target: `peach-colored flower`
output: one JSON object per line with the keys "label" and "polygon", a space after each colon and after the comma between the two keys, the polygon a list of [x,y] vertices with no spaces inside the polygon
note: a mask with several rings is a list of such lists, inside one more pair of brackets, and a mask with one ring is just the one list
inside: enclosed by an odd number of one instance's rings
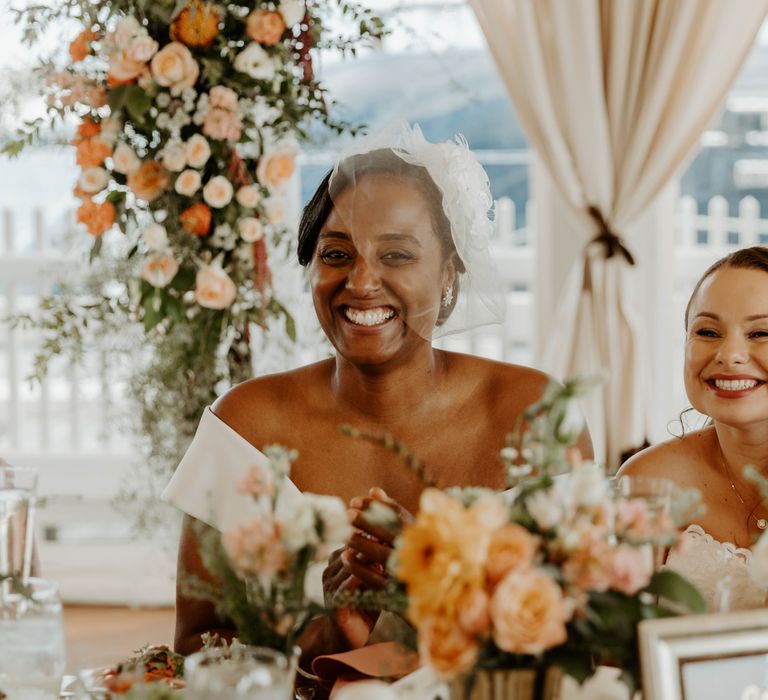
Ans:
{"label": "peach-colored flower", "polygon": [[285,208],[281,201],[277,199],[269,199],[263,204],[269,221],[274,224],[278,224],[283,221],[285,214]]}
{"label": "peach-colored flower", "polygon": [[101,129],[100,125],[96,122],[92,121],[91,119],[85,118],[78,127],[76,131],[77,137],[84,139],[92,138],[100,133]]}
{"label": "peach-colored flower", "polygon": [[286,27],[284,19],[280,13],[261,9],[250,13],[246,21],[246,34],[255,41],[263,45],[272,46],[278,42],[285,31]]}
{"label": "peach-colored flower", "polygon": [[200,306],[211,309],[219,310],[227,308],[232,304],[236,296],[236,287],[232,280],[223,269],[215,265],[207,265],[199,270],[196,277],[195,292],[195,299]]}
{"label": "peach-colored flower", "polygon": [[537,549],[537,541],[525,528],[514,523],[508,523],[493,532],[489,545],[486,566],[487,577],[490,584],[494,586],[511,572],[528,568],[532,566]]}
{"label": "peach-colored flower", "polygon": [[261,239],[264,233],[264,228],[260,220],[255,217],[244,217],[237,222],[239,234],[242,239],[247,242],[255,242]]}
{"label": "peach-colored flower", "polygon": [[653,551],[650,545],[642,547],[638,547],[622,544],[611,551],[610,562],[611,581],[610,588],[631,596],[647,585],[653,572]]}
{"label": "peach-colored flower", "polygon": [[180,41],[189,46],[196,47],[203,47],[211,44],[219,32],[218,26],[220,19],[218,11],[212,5],[196,0],[191,0],[173,21],[170,28],[170,35],[173,40]]}
{"label": "peach-colored flower", "polygon": [[209,104],[211,107],[234,111],[238,108],[238,96],[236,92],[230,88],[221,85],[211,88],[209,95]]}
{"label": "peach-colored flower", "polygon": [[475,663],[478,657],[479,646],[477,640],[472,636],[465,633],[453,618],[447,615],[436,614],[428,617],[418,626],[418,646],[420,658],[424,660],[438,675],[444,678],[452,678],[470,669]]}
{"label": "peach-colored flower", "polygon": [[640,499],[621,499],[616,502],[615,519],[615,527],[618,534],[641,540],[646,539],[651,536],[653,530],[650,513],[644,500]]}
{"label": "peach-colored flower", "polygon": [[278,10],[285,21],[286,25],[290,27],[302,21],[306,14],[306,6],[304,0],[282,0],[278,6]]}
{"label": "peach-colored flower", "polygon": [[253,208],[257,205],[261,198],[261,194],[258,187],[254,185],[247,185],[239,188],[237,191],[235,196],[238,203],[245,208]]}
{"label": "peach-colored flower", "polygon": [[89,80],[83,76],[78,75],[71,86],[71,90],[68,96],[62,96],[62,102],[68,104],[79,103],[97,109],[103,106],[107,103],[107,94],[105,89]]}
{"label": "peach-colored flower", "polygon": [[194,134],[186,141],[186,156],[188,165],[196,168],[200,168],[204,166],[210,157],[211,153],[210,145],[203,135],[199,134]]}
{"label": "peach-colored flower", "polygon": [[103,141],[113,147],[116,142],[121,130],[121,125],[119,119],[115,118],[105,118],[100,123],[101,130],[99,136]]}
{"label": "peach-colored flower", "polygon": [[106,202],[98,204],[89,199],[85,199],[78,209],[76,215],[77,222],[86,225],[88,231],[92,236],[97,237],[110,228],[114,224],[115,212],[114,206],[110,202]]}
{"label": "peach-colored flower", "polygon": [[488,594],[483,588],[472,588],[464,591],[460,597],[458,604],[458,623],[466,634],[474,636],[483,636],[488,634],[491,628],[490,601]]}
{"label": "peach-colored flower", "polygon": [[236,489],[238,493],[258,497],[264,495],[270,496],[274,495],[275,485],[274,473],[260,465],[253,465],[237,485]]}
{"label": "peach-colored flower", "polygon": [[218,175],[210,179],[203,188],[203,197],[206,203],[212,207],[217,208],[223,208],[231,201],[233,194],[233,187],[230,181],[224,176]]}
{"label": "peach-colored flower", "polygon": [[184,44],[174,41],[165,46],[153,56],[151,63],[151,71],[156,82],[161,86],[170,88],[172,94],[179,94],[182,90],[195,84],[199,75],[199,67],[188,48]]}
{"label": "peach-colored flower", "polygon": [[219,140],[230,140],[235,141],[239,140],[242,130],[242,122],[236,113],[229,110],[218,108],[210,108],[205,115],[202,130],[205,135],[211,138]]}
{"label": "peach-colored flower", "polygon": [[158,43],[147,34],[142,34],[134,38],[130,43],[126,52],[126,58],[133,61],[143,63],[147,63],[157,51],[159,47]]}
{"label": "peach-colored flower", "polygon": [[511,573],[499,583],[491,599],[491,616],[493,624],[493,638],[499,648],[512,654],[537,654],[565,642],[567,637],[565,624],[568,618],[568,611],[560,588],[557,583],[539,569],[529,569]]}
{"label": "peach-colored flower", "polygon": [[107,157],[111,155],[112,151],[111,147],[100,138],[96,137],[75,141],[76,149],[76,161],[79,166],[83,168],[98,166],[102,165]]}
{"label": "peach-colored flower", "polygon": [[120,143],[116,148],[112,156],[112,169],[116,172],[127,175],[136,171],[141,166],[141,161],[130,146],[124,143]]}
{"label": "peach-colored flower", "polygon": [[133,81],[141,74],[145,67],[145,63],[130,59],[125,52],[121,51],[114,54],[110,57],[108,69],[108,78],[111,85],[116,85]]}
{"label": "peach-colored flower", "polygon": [[194,235],[203,236],[209,234],[211,223],[211,211],[209,207],[202,202],[198,202],[181,212],[179,219],[183,229],[187,232]]}
{"label": "peach-colored flower", "polygon": [[611,549],[607,542],[600,540],[588,541],[579,548],[571,552],[562,566],[563,575],[566,581],[581,589],[601,592],[607,590],[611,584],[612,578],[612,573],[610,569]]}
{"label": "peach-colored flower", "polygon": [[177,261],[170,251],[164,251],[155,253],[149,256],[142,265],[140,271],[140,276],[150,284],[155,287],[162,288],[168,285],[173,279],[178,271],[179,266]]}
{"label": "peach-colored flower", "polygon": [[85,29],[69,44],[69,52],[72,63],[77,63],[81,61],[90,54],[90,43],[96,39],[97,35],[88,29]]}
{"label": "peach-colored flower", "polygon": [[87,167],[83,169],[78,180],[78,185],[81,190],[86,193],[91,194],[97,193],[106,187],[109,181],[109,175],[105,169],[100,167],[95,166],[93,167]]}
{"label": "peach-colored flower", "polygon": [[186,150],[184,146],[181,142],[174,142],[166,145],[162,153],[162,162],[164,167],[171,172],[179,172],[183,170],[186,165]]}
{"label": "peach-colored flower", "polygon": [[297,147],[294,141],[283,141],[265,152],[259,160],[256,174],[259,182],[273,192],[281,192],[288,179],[294,174]]}
{"label": "peach-colored flower", "polygon": [[137,197],[146,201],[151,202],[161,195],[168,187],[170,180],[170,176],[167,170],[159,163],[153,160],[149,160],[141,163],[138,169],[128,175],[127,183],[129,187]]}
{"label": "peach-colored flower", "polygon": [[198,170],[188,169],[180,173],[176,180],[174,187],[176,192],[184,196],[192,196],[197,192],[201,184],[201,176]]}
{"label": "peach-colored flower", "polygon": [[168,246],[168,239],[167,232],[164,226],[155,222],[146,227],[142,232],[141,236],[143,241],[149,250],[156,252],[164,251]]}
{"label": "peach-colored flower", "polygon": [[281,531],[280,524],[272,518],[262,517],[224,533],[222,537],[222,542],[233,567],[238,574],[243,577],[257,575],[275,575],[284,569],[288,561],[286,554],[281,542]]}

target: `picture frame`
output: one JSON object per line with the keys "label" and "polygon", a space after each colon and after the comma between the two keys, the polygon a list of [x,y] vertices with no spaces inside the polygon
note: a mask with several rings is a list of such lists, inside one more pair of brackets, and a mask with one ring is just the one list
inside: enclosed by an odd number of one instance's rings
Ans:
{"label": "picture frame", "polygon": [[685,616],[642,621],[639,626],[639,640],[644,700],[768,700],[768,609]]}

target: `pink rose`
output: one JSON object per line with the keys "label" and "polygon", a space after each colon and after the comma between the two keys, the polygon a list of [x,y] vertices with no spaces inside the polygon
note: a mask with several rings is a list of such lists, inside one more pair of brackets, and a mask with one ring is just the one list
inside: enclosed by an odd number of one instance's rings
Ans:
{"label": "pink rose", "polygon": [[236,111],[238,104],[238,97],[236,92],[230,88],[223,86],[214,86],[209,93],[209,105],[214,108],[219,108],[232,111]]}
{"label": "pink rose", "polygon": [[195,298],[199,305],[210,309],[219,310],[227,308],[233,303],[237,291],[234,283],[224,270],[214,265],[208,265],[199,270],[196,277]]}
{"label": "pink rose", "polygon": [[610,567],[612,577],[610,587],[618,591],[631,596],[647,585],[653,572],[653,552],[651,546],[637,547],[621,544],[612,551]]}
{"label": "pink rose", "polygon": [[261,517],[248,524],[240,526],[233,530],[224,533],[222,539],[224,547],[235,571],[241,576],[262,575],[273,575],[283,570],[287,564],[288,558],[282,544],[280,524],[271,518]]}
{"label": "pink rose", "polygon": [[259,465],[253,465],[241,480],[236,487],[237,492],[243,494],[258,497],[263,495],[272,496],[275,490],[275,481],[273,473],[269,470]]}
{"label": "pink rose", "polygon": [[207,111],[204,119],[202,131],[208,137],[219,140],[228,140],[235,141],[239,140],[242,129],[242,122],[236,113],[225,109],[217,108],[212,108]]}
{"label": "pink rose", "polygon": [[199,75],[199,67],[188,48],[183,44],[175,41],[166,45],[152,57],[151,66],[152,76],[159,85],[170,88],[172,94],[177,95],[186,88],[194,85]]}
{"label": "pink rose", "polygon": [[557,583],[539,569],[512,572],[498,584],[491,600],[491,615],[493,626],[493,638],[499,648],[513,654],[538,654],[565,642],[567,635],[565,624],[568,618],[568,611],[560,588]]}

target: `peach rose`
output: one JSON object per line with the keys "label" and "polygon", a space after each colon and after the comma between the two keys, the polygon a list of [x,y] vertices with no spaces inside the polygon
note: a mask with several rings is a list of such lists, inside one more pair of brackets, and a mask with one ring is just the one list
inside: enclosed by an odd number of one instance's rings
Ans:
{"label": "peach rose", "polygon": [[483,588],[473,588],[465,591],[461,596],[458,603],[458,623],[466,634],[474,636],[483,636],[490,631],[491,625],[489,596]]}
{"label": "peach rose", "polygon": [[263,225],[257,217],[244,217],[238,221],[238,228],[241,238],[247,242],[255,242],[259,240],[263,237],[264,231]]}
{"label": "peach rose", "polygon": [[186,150],[184,146],[181,142],[174,142],[165,146],[162,153],[162,162],[164,167],[171,172],[179,172],[183,170],[186,165]]}
{"label": "peach rose", "polygon": [[253,208],[257,205],[261,198],[261,194],[259,188],[253,185],[247,185],[239,188],[237,191],[235,196],[238,203],[245,208]]}
{"label": "peach rose", "polygon": [[173,41],[165,46],[153,56],[151,63],[151,71],[155,80],[159,85],[170,88],[172,94],[177,95],[184,89],[194,85],[199,75],[199,67],[188,48],[183,43]]}
{"label": "peach rose", "polygon": [[493,624],[493,638],[499,648],[511,654],[537,654],[565,642],[567,635],[565,624],[568,618],[568,610],[560,588],[557,583],[544,573],[535,569],[512,572],[499,583],[491,599],[491,616]]}
{"label": "peach rose", "polygon": [[166,251],[152,254],[142,265],[140,271],[140,277],[156,288],[162,288],[168,285],[173,279],[178,271],[179,265],[172,253]]}
{"label": "peach rose", "polygon": [[286,27],[284,19],[280,13],[266,10],[256,10],[250,13],[246,21],[246,34],[255,41],[263,45],[272,46],[278,42],[285,31]]}
{"label": "peach rose", "polygon": [[256,497],[264,495],[271,497],[274,493],[275,489],[275,480],[274,475],[271,470],[265,468],[261,465],[256,464],[252,466],[246,474],[236,486],[236,491],[239,493]]}
{"label": "peach rose", "polygon": [[259,182],[273,192],[280,192],[289,178],[294,174],[297,149],[296,143],[292,141],[283,141],[264,153],[259,160],[256,173]]}
{"label": "peach rose", "polygon": [[218,175],[210,179],[203,188],[203,197],[206,203],[212,207],[217,208],[223,208],[230,202],[233,196],[233,187],[230,181],[224,176]]}
{"label": "peach rose", "polygon": [[97,37],[97,35],[88,29],[85,29],[69,44],[69,52],[72,63],[77,63],[81,61],[90,54],[90,42],[94,41]]}
{"label": "peach rose", "polygon": [[109,202],[98,204],[89,199],[85,199],[77,211],[76,216],[77,222],[86,225],[88,231],[92,236],[97,237],[110,228],[114,224],[115,212],[114,206]]}
{"label": "peach rose", "polygon": [[112,156],[112,169],[116,172],[127,175],[136,171],[141,166],[141,161],[130,146],[124,143],[120,143],[116,148]]}
{"label": "peach rose", "polygon": [[131,42],[126,52],[126,57],[130,60],[142,63],[147,63],[158,50],[159,44],[147,34],[136,36]]}
{"label": "peach rose", "polygon": [[85,168],[102,165],[107,157],[111,155],[112,151],[111,147],[100,138],[94,137],[95,138],[83,139],[76,142],[76,162],[80,167]]}
{"label": "peach rose", "polygon": [[264,204],[267,217],[271,223],[278,224],[283,221],[285,213],[284,205],[278,199],[269,199]]}
{"label": "peach rose", "polygon": [[96,109],[107,104],[107,94],[105,89],[89,81],[82,76],[78,76],[73,85],[69,97],[62,97],[62,101],[71,104],[76,102]]}
{"label": "peach rose", "polygon": [[161,195],[168,187],[170,180],[170,176],[167,170],[159,163],[155,161],[150,160],[142,162],[138,169],[129,174],[127,182],[128,186],[138,198],[151,202]]}
{"label": "peach rose", "polygon": [[130,59],[124,52],[119,52],[110,57],[108,69],[108,78],[111,85],[115,85],[130,82],[136,79],[143,71],[145,66],[143,62]]}
{"label": "peach rose", "polygon": [[471,636],[463,632],[455,620],[448,616],[437,614],[426,619],[418,628],[418,642],[419,656],[440,676],[444,678],[452,678],[470,669],[478,659],[478,642]]}
{"label": "peach rose", "polygon": [[84,193],[93,194],[98,192],[105,188],[109,180],[109,175],[105,169],[100,167],[88,167],[83,169],[78,180],[78,186]]}
{"label": "peach rose", "polygon": [[648,584],[653,571],[653,554],[651,546],[638,547],[622,544],[612,550],[610,563],[611,579],[610,587],[629,596],[633,595]]}
{"label": "peach rose", "polygon": [[181,212],[179,219],[183,229],[188,233],[200,236],[204,236],[209,233],[211,224],[211,210],[207,205],[201,202],[197,202],[190,207]]}
{"label": "peach rose", "polygon": [[205,115],[202,130],[205,135],[211,138],[219,140],[227,140],[236,141],[240,138],[242,130],[242,122],[236,113],[225,109],[217,108],[210,108]]}
{"label": "peach rose", "polygon": [[209,93],[209,105],[214,108],[219,108],[232,111],[236,111],[238,104],[238,97],[236,92],[230,88],[223,86],[214,86]]}
{"label": "peach rose", "polygon": [[511,572],[531,567],[537,550],[537,543],[535,538],[523,527],[514,523],[508,523],[494,532],[491,537],[487,557],[486,572],[489,583],[494,586]]}
{"label": "peach rose", "polygon": [[195,292],[195,299],[200,306],[211,309],[219,310],[227,308],[232,304],[236,296],[236,288],[234,283],[224,270],[214,265],[208,265],[199,270],[196,277]]}
{"label": "peach rose", "polygon": [[210,146],[204,136],[200,134],[195,134],[190,137],[186,143],[186,156],[188,165],[196,168],[200,168],[204,166],[210,157],[211,151]]}
{"label": "peach rose", "polygon": [[177,178],[175,183],[174,188],[177,193],[188,197],[193,195],[199,190],[201,183],[201,175],[197,170],[187,169],[182,172]]}
{"label": "peach rose", "polygon": [[578,547],[572,550],[562,566],[562,570],[565,580],[582,590],[589,590],[601,592],[607,590],[611,584],[612,574],[610,569],[611,555],[611,549],[607,542],[599,538],[591,538],[583,533],[574,536],[582,540]]}

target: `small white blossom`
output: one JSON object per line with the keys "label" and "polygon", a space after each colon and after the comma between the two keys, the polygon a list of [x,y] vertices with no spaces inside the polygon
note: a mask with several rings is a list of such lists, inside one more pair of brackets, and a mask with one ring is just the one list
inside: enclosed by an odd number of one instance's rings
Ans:
{"label": "small white blossom", "polygon": [[570,494],[574,504],[578,506],[593,507],[598,506],[607,496],[607,483],[602,468],[595,463],[583,462],[572,470],[569,476],[569,484]]}
{"label": "small white blossom", "polygon": [[162,109],[166,109],[170,105],[171,101],[170,95],[166,92],[159,92],[155,98],[155,102],[158,107]]}

